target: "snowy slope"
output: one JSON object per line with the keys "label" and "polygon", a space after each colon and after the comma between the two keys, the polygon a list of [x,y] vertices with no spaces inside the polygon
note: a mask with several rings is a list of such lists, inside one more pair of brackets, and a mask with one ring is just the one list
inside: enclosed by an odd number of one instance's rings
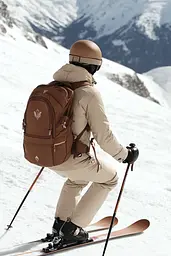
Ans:
{"label": "snowy slope", "polygon": [[[171,111],[134,94],[107,79],[103,71],[95,76],[98,83],[97,88],[101,91],[112,129],[124,145],[135,142],[140,149],[140,157],[135,166],[135,170],[129,174],[121,203],[117,215],[120,222],[117,229],[139,218],[148,218],[151,222],[151,226],[143,235],[132,238],[110,242],[108,248],[108,255],[113,255],[114,250],[117,255],[133,255],[170,256],[170,242],[171,238],[170,229],[171,222],[170,218],[171,210],[170,202],[171,198],[170,174],[171,164],[170,160],[171,150]],[[3,234],[5,228],[12,218],[18,206],[40,169],[28,163],[23,157],[21,124],[26,103],[29,94],[36,85],[43,82],[49,82],[52,78],[52,74],[63,64],[68,60],[68,51],[49,42],[50,50],[46,49],[20,38],[16,41],[0,36],[0,83],[1,89],[0,100],[0,207],[2,215],[0,229],[0,234]],[[25,249],[31,249],[31,245],[14,246],[21,243],[38,238],[51,231],[56,204],[64,179],[59,177],[53,172],[46,169],[35,186],[18,215],[10,232],[0,240],[0,255],[15,255]],[[119,185],[110,195],[98,213],[95,220],[105,215],[112,214],[126,166],[112,161],[111,157],[107,158],[111,164],[115,164],[120,178]],[[102,253],[103,244],[74,251],[74,255],[80,255],[83,251],[85,255],[98,255]],[[107,157],[99,148],[98,153]],[[66,254],[73,255],[73,251]]]}
{"label": "snowy slope", "polygon": [[168,93],[167,95],[163,89],[162,89],[160,85],[149,76],[145,74],[141,75],[143,74],[138,74],[138,76],[141,80],[142,81],[143,81],[146,87],[150,93],[151,97],[153,97],[160,102],[161,105],[167,107],[171,107],[170,100],[168,98]]}
{"label": "snowy slope", "polygon": [[[102,68],[100,72],[105,76],[109,77],[108,78],[112,77],[113,74],[117,75],[123,84],[123,86],[128,83],[127,82],[126,78],[127,76],[130,78],[134,79],[135,75],[137,75],[141,82],[144,83],[144,90],[142,87],[142,93],[141,97],[143,95],[143,91],[147,89],[149,92],[150,96],[154,98],[155,100],[159,102],[159,104],[166,107],[170,107],[170,103],[168,101],[167,95],[165,94],[160,86],[157,82],[158,81],[154,81],[148,76],[148,72],[146,76],[146,74],[136,74],[135,71],[120,64],[115,62],[109,61],[111,60],[104,59]],[[141,91],[140,85],[137,84],[137,90]],[[132,81],[130,80],[129,84],[131,85]],[[135,91],[134,91],[135,93],[137,92]]]}
{"label": "snowy slope", "polygon": [[171,67],[167,66],[169,67],[162,67],[151,70],[150,71],[146,73],[146,77],[147,76],[153,80],[151,81],[153,81],[159,85],[162,92],[165,98],[168,102],[171,107]]}
{"label": "snowy slope", "polygon": [[151,70],[150,71],[146,73],[146,75],[152,78],[154,78],[152,79],[162,87],[160,88],[163,88],[166,92],[171,93],[171,67],[169,66],[167,67],[162,67]]}

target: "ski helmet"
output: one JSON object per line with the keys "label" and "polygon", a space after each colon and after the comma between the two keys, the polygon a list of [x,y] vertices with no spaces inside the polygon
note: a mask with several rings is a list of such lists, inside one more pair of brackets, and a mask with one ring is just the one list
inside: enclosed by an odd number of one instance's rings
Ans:
{"label": "ski helmet", "polygon": [[70,50],[69,59],[70,63],[74,62],[77,63],[88,64],[92,65],[101,66],[102,62],[102,53],[98,45],[92,41],[88,40],[78,40],[71,46]]}

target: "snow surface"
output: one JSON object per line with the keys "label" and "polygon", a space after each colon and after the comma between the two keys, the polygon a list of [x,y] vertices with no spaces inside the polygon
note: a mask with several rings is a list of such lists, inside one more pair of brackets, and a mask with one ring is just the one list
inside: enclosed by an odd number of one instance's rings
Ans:
{"label": "snow surface", "polygon": [[[0,255],[15,255],[33,247],[22,243],[39,238],[44,236],[46,232],[50,232],[53,221],[56,204],[64,179],[47,169],[43,173],[32,190],[13,224],[13,228],[3,237],[4,229],[11,220],[20,203],[40,169],[28,163],[23,157],[22,140],[22,119],[28,97],[31,91],[37,84],[49,82],[52,78],[53,73],[68,60],[68,51],[47,41],[51,48],[47,50],[20,37],[15,41],[8,37],[0,37],[0,137],[0,236]],[[104,69],[96,75],[97,87],[101,92],[112,129],[123,145],[127,145],[131,142],[135,142],[140,150],[140,156],[135,165],[134,172],[129,173],[117,215],[119,223],[116,229],[121,228],[140,218],[148,218],[152,225],[144,234],[131,238],[120,239],[109,242],[106,255],[131,255],[170,256],[170,248],[171,234],[170,230],[171,222],[170,216],[171,212],[171,160],[171,110],[142,98],[112,82],[105,77],[105,72],[112,63],[104,60]],[[94,219],[113,214],[113,210],[125,171],[126,165],[117,163],[97,147],[99,153],[116,165],[120,179],[119,184],[116,189],[111,192],[106,201]],[[65,253],[69,255],[101,255],[104,243]],[[120,70],[129,70],[120,66]],[[113,69],[117,68],[114,63]]]}
{"label": "snow surface", "polygon": [[[146,73],[144,74],[137,74],[137,75],[142,82],[143,82],[145,86],[148,90],[150,92],[150,96],[153,97],[160,102],[161,105],[168,108],[169,107],[171,106],[171,102],[168,97],[168,96],[163,90],[157,81],[155,81]],[[135,71],[127,67],[122,67],[124,66],[120,64],[106,59],[103,60],[103,65],[101,71],[101,75],[102,73],[105,77],[106,76],[114,74],[119,74],[119,76],[123,81],[124,83],[124,76],[127,75],[133,76],[135,75]]]}
{"label": "snow surface", "polygon": [[171,67],[169,66],[165,66],[167,67],[162,67],[151,70],[148,72],[144,74],[151,79],[153,83],[154,82],[156,83],[160,86],[160,90],[161,90],[164,97],[167,101],[170,107],[171,107]]}
{"label": "snow surface", "polygon": [[169,66],[165,66],[167,67],[162,67],[151,70],[150,71],[146,73],[146,75],[152,77],[154,81],[160,85],[166,92],[171,93],[171,67]]}
{"label": "snow surface", "polygon": [[125,25],[131,23],[133,19],[137,18],[137,26],[150,38],[154,40],[157,39],[154,31],[156,27],[160,27],[162,24],[171,23],[171,17],[170,13],[171,5],[171,0],[121,0],[117,0],[113,1],[109,0],[85,0],[87,1],[79,0],[64,0],[66,1],[56,0],[51,1],[49,0],[35,0],[24,1],[16,0],[6,0],[13,17],[17,20],[18,24],[24,26],[27,30],[30,29],[30,22],[36,25],[40,28],[45,28],[49,30],[55,30],[59,25],[63,27],[69,25],[73,21],[77,19],[83,18],[87,19],[85,26],[90,26],[94,28],[97,33],[97,38],[106,35],[108,35]]}
{"label": "snow surface", "polygon": [[168,94],[164,92],[164,91],[157,82],[154,81],[150,76],[146,75],[146,72],[145,74],[141,75],[143,74],[138,74],[138,76],[141,80],[142,81],[143,81],[146,87],[150,93],[150,96],[153,97],[160,102],[161,105],[169,108],[170,106],[171,108],[171,102],[169,98],[168,99]]}

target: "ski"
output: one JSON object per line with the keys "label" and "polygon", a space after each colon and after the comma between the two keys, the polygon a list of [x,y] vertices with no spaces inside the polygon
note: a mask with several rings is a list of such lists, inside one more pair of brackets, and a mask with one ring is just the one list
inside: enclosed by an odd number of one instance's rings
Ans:
{"label": "ski", "polygon": [[[99,220],[98,221],[91,224],[85,229],[90,233],[98,231],[102,231],[109,228],[112,218],[112,216],[107,216]],[[45,242],[50,242],[50,240],[46,241],[46,237],[44,238],[33,241],[27,243]],[[119,220],[115,217],[114,223],[113,226],[117,225],[118,221]],[[49,235],[51,234],[47,234],[47,236]]]}
{"label": "ski", "polygon": [[[126,227],[117,231],[113,231],[110,236],[110,240],[113,239],[129,236],[137,235],[142,233],[149,227],[150,223],[149,221],[145,219],[141,219]],[[102,234],[98,234],[94,236],[90,236],[90,238],[87,242],[79,244],[65,244],[60,247],[62,248],[54,249],[50,249],[50,251],[45,252],[46,250],[46,248],[41,250],[44,251],[37,255],[38,256],[42,256],[49,255],[54,253],[56,254],[64,251],[82,247],[89,245],[96,244],[105,241],[107,236],[106,232]]]}
{"label": "ski", "polygon": [[[99,231],[103,231],[109,228],[112,218],[112,216],[107,216],[89,225],[86,229],[89,233],[91,233]],[[42,238],[44,239],[39,239],[32,241],[24,243],[20,245],[16,245],[16,249],[17,247],[20,251],[22,247],[26,245],[33,244],[34,247],[38,246],[40,242],[41,243],[45,243],[45,241],[43,241],[47,238]],[[39,250],[30,250],[16,254],[14,255],[17,256],[31,254],[36,252],[40,252],[40,248]],[[115,218],[113,226],[117,225],[118,221],[118,220],[119,219]],[[49,242],[51,241],[46,241]]]}
{"label": "ski", "polygon": [[[93,235],[91,234],[89,239],[87,242],[79,244],[68,244],[64,245],[59,249],[53,249],[53,248],[48,252],[44,252],[43,253],[44,249],[40,250],[31,251],[19,254],[21,255],[21,256],[29,253],[36,256],[44,256],[48,255],[55,254],[69,250],[74,250],[72,249],[80,248],[86,246],[100,243],[105,241],[107,236],[107,232],[102,232],[104,233]],[[115,239],[121,238],[138,235],[143,233],[150,225],[150,224],[149,220],[145,219],[141,219],[137,221],[126,227],[116,231],[111,232],[110,239],[109,237],[110,240]]]}

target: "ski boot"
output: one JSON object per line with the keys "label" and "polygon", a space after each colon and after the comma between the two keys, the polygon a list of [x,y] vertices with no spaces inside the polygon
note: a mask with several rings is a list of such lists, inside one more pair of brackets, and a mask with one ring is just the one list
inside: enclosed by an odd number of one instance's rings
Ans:
{"label": "ski boot", "polygon": [[47,246],[49,247],[43,248],[43,252],[51,252],[60,249],[83,243],[89,242],[89,236],[87,231],[76,225],[70,221],[66,221],[62,226],[59,232],[59,236],[55,236],[52,242]]}
{"label": "ski boot", "polygon": [[56,217],[52,228],[52,233],[47,233],[46,237],[40,240],[43,242],[52,242],[54,238],[55,237],[59,236],[59,232],[62,226],[64,225],[65,221],[62,220],[58,217]]}
{"label": "ski boot", "polygon": [[59,236],[61,236],[63,237],[65,241],[78,242],[86,242],[88,240],[89,236],[87,231],[86,231],[82,228],[78,226],[72,222],[71,221],[67,221],[61,228],[59,232]]}

